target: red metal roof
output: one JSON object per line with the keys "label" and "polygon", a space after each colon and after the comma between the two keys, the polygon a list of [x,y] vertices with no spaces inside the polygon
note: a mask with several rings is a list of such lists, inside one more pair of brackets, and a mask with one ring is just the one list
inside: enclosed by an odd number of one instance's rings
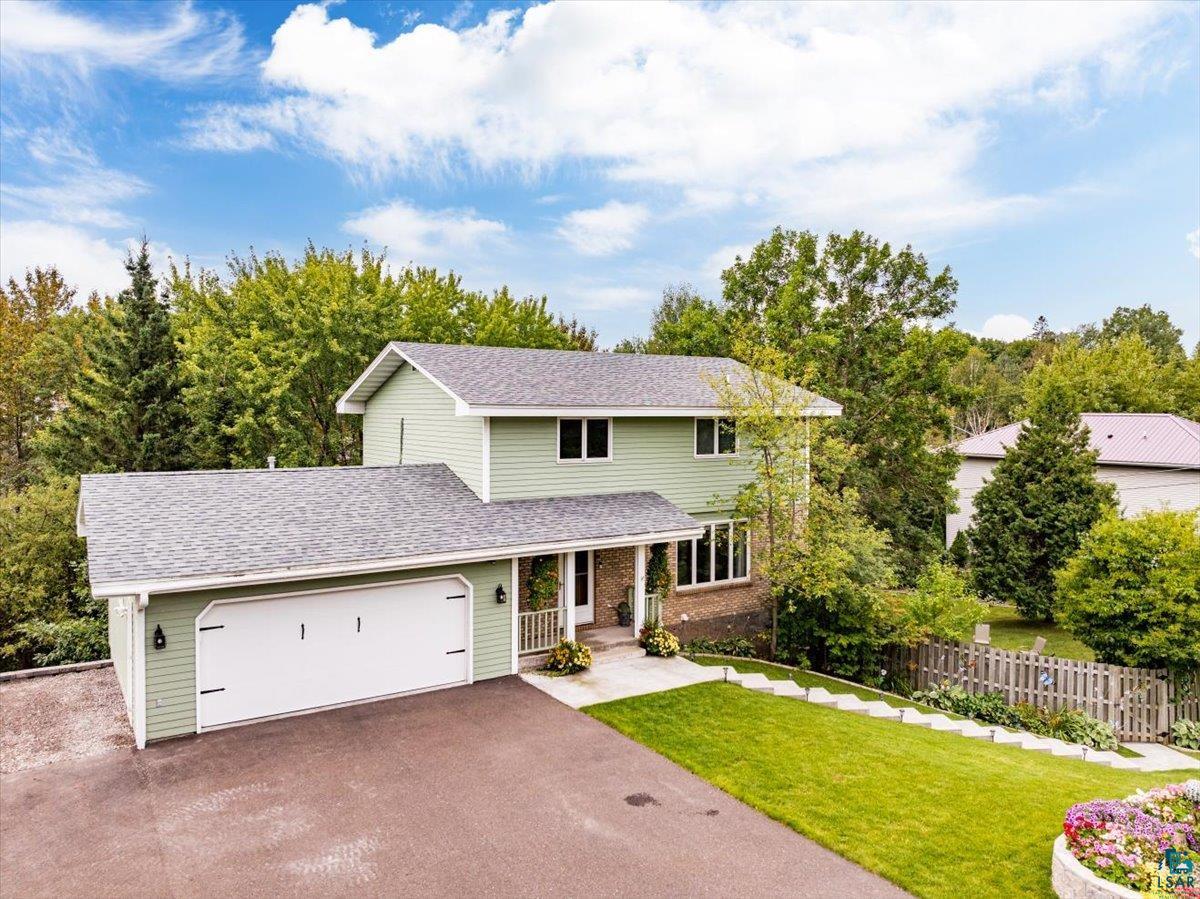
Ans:
{"label": "red metal roof", "polygon": [[[1090,431],[1091,448],[1098,451],[1098,464],[1124,464],[1163,467],[1200,468],[1200,423],[1169,414],[1131,413],[1083,413],[1081,418]],[[1018,422],[961,441],[956,448],[962,455],[972,457],[998,458],[1004,455],[1006,448],[1015,442],[1024,422]]]}

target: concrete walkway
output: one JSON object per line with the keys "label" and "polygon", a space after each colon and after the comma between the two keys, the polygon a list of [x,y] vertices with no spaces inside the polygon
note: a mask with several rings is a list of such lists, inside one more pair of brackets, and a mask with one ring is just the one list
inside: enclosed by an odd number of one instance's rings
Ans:
{"label": "concrete walkway", "polygon": [[1156,743],[1146,742],[1128,742],[1121,745],[1143,756],[1144,760],[1138,760],[1139,769],[1143,771],[1160,771],[1190,769],[1200,769],[1200,759],[1179,752],[1168,746]]}
{"label": "concrete walkway", "polygon": [[519,675],[524,681],[563,703],[573,708],[687,686],[707,681],[724,680],[724,668],[698,665],[682,657],[665,659],[646,655],[639,650],[637,655],[594,664],[589,670],[573,675],[552,677],[540,672],[527,672]]}

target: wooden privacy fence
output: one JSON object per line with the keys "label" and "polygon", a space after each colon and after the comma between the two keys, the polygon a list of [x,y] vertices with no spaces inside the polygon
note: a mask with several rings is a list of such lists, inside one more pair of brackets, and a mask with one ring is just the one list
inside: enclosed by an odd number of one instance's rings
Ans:
{"label": "wooden privacy fence", "polygon": [[995,648],[985,644],[965,643],[933,638],[927,643],[898,649],[895,663],[897,672],[906,672],[914,691],[949,681],[973,693],[1000,692],[1010,704],[1024,702],[1054,710],[1079,709],[1113,726],[1119,740],[1167,742],[1173,722],[1179,718],[1200,721],[1200,673],[1175,677],[1166,670],[1126,667]]}

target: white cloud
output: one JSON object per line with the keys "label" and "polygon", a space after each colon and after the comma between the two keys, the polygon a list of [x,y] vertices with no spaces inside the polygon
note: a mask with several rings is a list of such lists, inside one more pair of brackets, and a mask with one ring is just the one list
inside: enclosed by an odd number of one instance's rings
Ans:
{"label": "white cloud", "polygon": [[118,69],[172,81],[187,81],[231,74],[241,68],[244,39],[241,24],[235,17],[223,12],[201,12],[189,2],[153,4],[141,7],[135,17],[126,12],[103,18],[93,15],[97,7],[86,10],[67,7],[54,1],[6,0],[0,4],[0,58],[9,76],[20,73],[40,78],[84,77],[99,69]]}
{"label": "white cloud", "polygon": [[714,284],[720,285],[722,272],[733,264],[737,257],[744,259],[748,258],[753,249],[753,244],[724,245],[712,253],[702,264],[700,268],[701,276]]}
{"label": "white cloud", "polygon": [[[11,277],[20,280],[28,268],[55,266],[68,284],[78,290],[77,300],[84,300],[93,290],[103,294],[114,295],[128,286],[129,278],[124,266],[125,254],[139,244],[133,237],[117,241],[95,236],[75,226],[40,220],[5,221],[0,233],[0,277],[6,282]],[[170,258],[180,258],[168,246],[151,243],[150,254],[154,270],[161,275],[166,271]]]}
{"label": "white cloud", "polygon": [[1200,260],[1200,228],[1191,232],[1187,236],[1187,240],[1190,253]]}
{"label": "white cloud", "polygon": [[29,133],[14,133],[6,142],[15,154],[17,141],[33,164],[42,174],[41,181],[22,183],[0,182],[0,199],[23,214],[80,225],[89,225],[105,228],[129,227],[130,221],[118,206],[148,191],[148,186],[136,176],[104,166],[89,146],[75,141],[71,135],[59,129],[39,129]]}
{"label": "white cloud", "polygon": [[1004,341],[1012,341],[1030,336],[1033,330],[1033,323],[1028,319],[1020,315],[1012,314],[998,314],[990,317],[985,321],[981,330],[969,332],[978,337],[994,339]]}
{"label": "white cloud", "polygon": [[563,218],[557,233],[580,253],[591,256],[604,256],[630,249],[637,234],[649,218],[649,213],[644,205],[627,203],[612,200],[599,207],[572,211]]}
{"label": "white cloud", "polygon": [[370,31],[317,5],[299,5],[277,31],[262,73],[271,96],[262,103],[211,108],[200,118],[221,134],[248,132],[247,145],[262,146],[265,134],[291,141],[370,174],[510,170],[529,177],[557,165],[588,164],[615,180],[672,188],[697,212],[751,204],[767,217],[806,220],[837,213],[864,227],[951,231],[1036,213],[1048,200],[1038,195],[996,193],[972,175],[990,140],[994,118],[1013,108],[1041,107],[1079,119],[1113,92],[1144,89],[1177,73],[1180,39],[1164,24],[1178,8],[1150,3],[1072,4],[776,4],[554,3],[493,12],[471,28],[421,24],[384,44]]}
{"label": "white cloud", "polygon": [[662,293],[646,288],[630,286],[598,285],[597,286],[569,287],[563,293],[571,303],[572,307],[590,311],[625,309],[635,307],[650,309],[659,299]]}
{"label": "white cloud", "polygon": [[423,264],[461,262],[463,251],[478,249],[501,242],[508,231],[504,223],[479,217],[472,209],[425,210],[403,200],[396,200],[386,204],[364,210],[344,223],[343,230],[387,247],[393,258]]}

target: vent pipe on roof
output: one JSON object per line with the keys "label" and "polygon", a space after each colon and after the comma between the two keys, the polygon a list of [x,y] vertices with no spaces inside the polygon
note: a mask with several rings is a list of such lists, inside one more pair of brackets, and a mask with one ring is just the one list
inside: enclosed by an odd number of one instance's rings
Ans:
{"label": "vent pipe on roof", "polygon": [[276,466],[276,457],[273,455],[269,455],[267,458],[267,466],[269,470],[274,470]]}

